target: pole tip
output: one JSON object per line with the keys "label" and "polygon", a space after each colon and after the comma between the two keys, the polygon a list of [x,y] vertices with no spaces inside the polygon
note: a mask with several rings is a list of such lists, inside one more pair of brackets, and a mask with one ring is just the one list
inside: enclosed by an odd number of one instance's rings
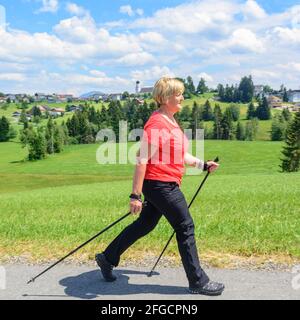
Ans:
{"label": "pole tip", "polygon": [[152,276],[152,270],[150,273],[149,272],[147,276],[150,277]]}
{"label": "pole tip", "polygon": [[33,278],[31,279],[26,283],[28,284],[35,281],[34,280]]}

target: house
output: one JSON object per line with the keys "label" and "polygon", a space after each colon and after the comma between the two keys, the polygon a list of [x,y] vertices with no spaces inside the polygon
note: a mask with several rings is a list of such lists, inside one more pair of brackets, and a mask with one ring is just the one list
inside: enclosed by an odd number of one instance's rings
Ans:
{"label": "house", "polygon": [[61,108],[52,108],[49,112],[50,115],[55,117],[62,116],[63,116],[63,115],[65,112],[65,110]]}
{"label": "house", "polygon": [[60,102],[55,95],[47,95],[46,98],[47,102],[50,103],[55,103]]}
{"label": "house", "polygon": [[300,102],[300,90],[289,90],[287,94],[288,94],[288,98],[289,102]]}
{"label": "house", "polygon": [[56,94],[56,97],[59,102],[69,102],[67,101],[73,100],[73,95],[71,94]]}
{"label": "house", "polygon": [[72,105],[68,107],[67,106],[67,111],[69,112],[82,111],[83,109],[83,107],[82,106]]}
{"label": "house", "polygon": [[34,114],[33,113],[35,107],[39,109],[41,113],[45,113],[47,111],[46,107],[45,107],[41,105],[37,105],[37,106],[32,107],[30,111],[29,112],[30,114]]}
{"label": "house", "polygon": [[42,93],[35,93],[34,96],[34,100],[37,101],[42,101],[47,100],[47,98],[46,94]]}
{"label": "house", "polygon": [[117,93],[115,94],[110,94],[108,97],[108,99],[115,101],[120,101],[122,97],[122,94],[121,93]]}
{"label": "house", "polygon": [[139,94],[152,93],[154,88],[155,87],[144,87],[140,89]]}
{"label": "house", "polygon": [[9,99],[10,99],[10,101],[14,103],[15,102],[17,102],[17,98],[16,95],[12,94],[6,94],[5,96],[6,100]]}
{"label": "house", "polygon": [[264,86],[262,85],[254,85],[254,95],[257,96],[262,97],[263,93]]}
{"label": "house", "polygon": [[0,97],[0,103],[5,103],[6,102],[6,98],[4,97]]}
{"label": "house", "polygon": [[12,117],[20,117],[21,113],[17,111],[15,111],[12,115]]}
{"label": "house", "polygon": [[271,109],[272,108],[276,108],[280,107],[281,109],[282,105],[282,99],[276,96],[272,95],[270,95],[267,99],[268,103]]}

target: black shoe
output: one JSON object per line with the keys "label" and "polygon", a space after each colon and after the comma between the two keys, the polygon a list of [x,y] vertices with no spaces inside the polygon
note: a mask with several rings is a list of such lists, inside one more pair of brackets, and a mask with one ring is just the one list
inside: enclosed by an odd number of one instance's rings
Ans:
{"label": "black shoe", "polygon": [[201,286],[197,283],[194,285],[190,285],[189,288],[189,292],[193,294],[201,294],[205,295],[214,296],[221,295],[225,287],[224,284],[212,281],[209,281],[206,285],[202,286]]}
{"label": "black shoe", "polygon": [[104,279],[108,282],[112,282],[116,280],[117,278],[112,272],[114,266],[108,262],[104,254],[102,253],[100,254],[96,254],[95,259],[97,263],[100,268]]}

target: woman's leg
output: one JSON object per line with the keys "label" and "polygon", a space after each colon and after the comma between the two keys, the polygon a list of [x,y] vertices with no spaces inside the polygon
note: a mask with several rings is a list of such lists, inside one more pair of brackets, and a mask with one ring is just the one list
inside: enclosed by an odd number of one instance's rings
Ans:
{"label": "woman's leg", "polygon": [[155,228],[160,219],[162,215],[145,197],[144,205],[142,210],[138,218],[131,224],[124,229],[111,243],[106,249],[103,253],[108,261],[114,266],[118,266],[120,260],[120,256],[135,242],[142,237],[146,235]]}
{"label": "woman's leg", "polygon": [[164,215],[175,230],[179,250],[184,268],[190,285],[197,283],[204,285],[209,282],[209,278],[200,266],[194,234],[194,225],[193,220],[189,212],[187,204],[183,194],[177,185],[154,181],[146,183],[144,193],[151,202],[156,208],[159,211]]}

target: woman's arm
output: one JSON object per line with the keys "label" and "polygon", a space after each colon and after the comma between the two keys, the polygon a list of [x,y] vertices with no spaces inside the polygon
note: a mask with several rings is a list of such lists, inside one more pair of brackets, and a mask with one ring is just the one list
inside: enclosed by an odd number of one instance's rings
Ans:
{"label": "woman's arm", "polygon": [[201,160],[186,152],[184,156],[184,161],[187,165],[196,167],[202,170],[204,170],[205,166],[205,162],[202,160]]}
{"label": "woman's arm", "polygon": [[[134,176],[133,178],[132,193],[139,196],[142,194],[142,188],[145,175],[146,171],[146,167],[149,159],[154,155],[157,150],[157,148],[156,147],[145,142],[142,142],[141,146],[142,147],[138,150],[136,159],[137,161],[135,168]],[[142,202],[138,200],[134,199],[130,199],[130,209],[131,213],[135,214],[140,212],[142,208]]]}

